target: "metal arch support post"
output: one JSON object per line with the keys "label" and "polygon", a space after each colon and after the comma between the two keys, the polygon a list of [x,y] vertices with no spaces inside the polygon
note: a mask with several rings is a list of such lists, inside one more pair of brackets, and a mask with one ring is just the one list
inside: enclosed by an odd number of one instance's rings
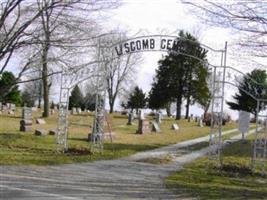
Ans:
{"label": "metal arch support post", "polygon": [[[97,87],[96,98],[95,111],[95,115],[93,125],[93,129],[91,135],[91,151],[94,152],[98,150],[101,152],[103,152],[104,129],[105,113],[105,107],[106,87],[106,82],[105,78],[106,76],[105,67],[102,67],[106,65],[104,64],[106,63],[98,62],[97,77]],[[101,41],[99,38],[98,43],[98,50],[97,55],[99,61],[101,58]]]}
{"label": "metal arch support post", "polygon": [[[253,143],[253,147],[252,162],[252,169],[254,172],[258,171],[262,174],[265,174],[265,169],[267,153],[267,112],[265,108],[264,112],[265,111],[264,119],[260,119],[264,121],[263,122],[262,125],[260,122],[259,116],[261,103],[262,103],[264,107],[267,100],[257,100],[257,107],[256,126],[256,132],[255,139]],[[260,128],[260,123],[262,126]]]}
{"label": "metal arch support post", "polygon": [[59,112],[58,125],[56,135],[57,152],[66,152],[68,149],[68,140],[67,142],[68,136],[68,114],[69,96],[68,79],[68,75],[62,72],[61,77],[60,97],[59,106]]}
{"label": "metal arch support post", "polygon": [[223,73],[222,90],[221,107],[220,121],[219,136],[219,158],[220,166],[222,166],[223,162],[222,148],[223,148],[222,131],[223,120],[224,104],[225,88],[225,84],[226,68],[227,51],[227,42],[225,42],[224,58],[223,63]]}
{"label": "metal arch support post", "polygon": [[[210,149],[209,155],[209,159],[215,161],[217,165],[221,166],[223,161],[222,156],[222,149],[223,145],[222,136],[223,112],[224,96],[225,78],[226,74],[226,62],[227,46],[227,42],[225,42],[225,48],[221,56],[221,66],[223,70],[224,71],[219,71],[219,68],[215,67],[214,68],[213,80],[212,89],[212,95],[211,116],[211,128],[209,145]],[[217,73],[218,71],[219,75],[217,77]],[[221,78],[221,72],[222,74],[222,81]]]}

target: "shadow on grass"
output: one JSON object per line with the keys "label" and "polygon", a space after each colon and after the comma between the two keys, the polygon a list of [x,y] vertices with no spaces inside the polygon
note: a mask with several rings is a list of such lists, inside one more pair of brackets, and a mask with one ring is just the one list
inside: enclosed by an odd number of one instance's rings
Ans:
{"label": "shadow on grass", "polygon": [[110,144],[112,143],[105,143],[107,144],[103,144],[105,145],[105,149],[108,150],[112,150],[114,149],[116,151],[121,151],[125,150],[132,151],[136,152],[149,150],[154,149],[159,147],[159,145],[150,145],[134,144],[126,144],[116,143]]}
{"label": "shadow on grass", "polygon": [[251,157],[252,149],[252,145],[251,141],[247,140],[243,141],[241,141],[235,142],[229,145],[229,149],[228,147],[223,150],[223,155],[226,156],[230,156],[247,157]]}
{"label": "shadow on grass", "polygon": [[178,184],[168,184],[168,188],[169,188],[174,191],[178,194],[185,198],[191,197],[195,197],[200,200],[232,200],[257,199],[266,199],[267,193],[267,192],[263,191],[256,191],[253,189],[243,188],[245,189],[239,188],[228,188],[224,186],[219,187],[215,186],[209,186],[191,185],[190,188],[183,188],[183,186]]}
{"label": "shadow on grass", "polygon": [[22,117],[20,116],[8,115],[4,116],[7,118],[16,119],[22,119]]}
{"label": "shadow on grass", "polygon": [[21,134],[17,133],[11,133],[13,134],[7,133],[1,133],[0,136],[0,143],[4,141],[7,142],[8,142],[20,139],[23,137]]}

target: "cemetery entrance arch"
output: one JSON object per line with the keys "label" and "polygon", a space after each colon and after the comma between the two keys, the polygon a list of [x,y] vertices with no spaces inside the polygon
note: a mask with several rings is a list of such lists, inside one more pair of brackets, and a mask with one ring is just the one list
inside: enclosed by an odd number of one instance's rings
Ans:
{"label": "cemetery entrance arch", "polygon": [[[62,73],[61,84],[59,110],[59,114],[57,138],[58,149],[62,149],[66,151],[68,148],[68,102],[70,90],[76,84],[93,76],[96,77],[96,99],[95,118],[93,126],[92,139],[92,147],[98,147],[103,148],[103,133],[104,119],[105,93],[106,89],[105,80],[108,70],[105,64],[109,62],[113,59],[119,59],[125,55],[134,53],[153,52],[171,52],[191,57],[203,62],[212,72],[212,84],[211,121],[210,144],[211,153],[210,154],[210,158],[214,159],[221,163],[222,158],[221,153],[223,145],[222,136],[222,125],[224,106],[224,92],[225,84],[230,84],[238,87],[238,79],[244,76],[243,73],[233,68],[226,65],[227,49],[227,42],[223,49],[214,49],[206,45],[200,44],[201,48],[207,49],[211,54],[220,60],[219,63],[213,64],[186,53],[180,44],[177,36],[167,35],[148,35],[146,36],[140,36],[129,39],[113,44],[108,44],[104,41],[106,36],[100,37],[99,36],[97,48],[96,47],[97,60],[90,65],[75,70],[65,71]],[[254,155],[252,160],[256,161],[258,159],[258,155],[261,155],[260,160],[266,161],[266,142],[267,138],[265,135],[264,140],[258,140],[254,142]],[[261,102],[267,102],[267,100],[253,97],[258,103],[258,107],[262,105]],[[112,58],[105,57],[105,52],[111,52]],[[258,149],[262,149],[264,153],[258,153]],[[257,121],[257,132],[259,132],[258,125],[258,118]]]}

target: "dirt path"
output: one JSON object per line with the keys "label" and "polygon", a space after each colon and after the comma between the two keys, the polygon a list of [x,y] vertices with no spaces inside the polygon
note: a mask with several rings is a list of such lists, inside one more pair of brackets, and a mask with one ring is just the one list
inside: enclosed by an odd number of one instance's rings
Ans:
{"label": "dirt path", "polygon": [[73,164],[56,166],[36,167],[20,167],[0,166],[0,199],[7,200],[75,200],[90,199],[94,200],[127,199],[131,200],[138,199],[190,199],[190,197],[176,195],[169,191],[161,180],[166,177],[172,172],[179,170],[183,164],[191,161],[202,156],[208,152],[208,147],[196,152],[188,152],[184,155],[180,155],[174,159],[173,163],[165,165],[156,165],[133,161],[136,159],[150,157],[152,152],[155,155],[160,155],[160,152],[171,153],[169,152],[179,151],[179,148],[197,143],[209,139],[204,137],[185,142],[132,156],[126,159],[103,161],[99,161],[91,163]]}

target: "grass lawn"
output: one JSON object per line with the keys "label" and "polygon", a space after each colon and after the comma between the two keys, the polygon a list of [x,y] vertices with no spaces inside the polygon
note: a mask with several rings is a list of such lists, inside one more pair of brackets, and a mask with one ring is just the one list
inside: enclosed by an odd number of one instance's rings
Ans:
{"label": "grass lawn", "polygon": [[[151,133],[143,135],[136,134],[137,126],[137,120],[133,126],[126,125],[128,117],[118,114],[109,115],[112,122],[112,129],[115,133],[115,137],[112,144],[107,140],[104,145],[104,154],[96,153],[92,154],[90,150],[90,144],[87,140],[88,134],[91,132],[93,119],[93,115],[89,113],[69,117],[69,146],[70,152],[65,154],[56,152],[55,136],[34,136],[34,129],[44,129],[48,130],[57,128],[57,113],[45,119],[47,123],[44,125],[39,125],[35,123],[36,118],[41,116],[41,112],[33,112],[33,130],[27,133],[19,131],[19,122],[21,119],[21,111],[19,110],[14,115],[0,114],[0,165],[17,165],[26,164],[42,165],[84,162],[103,159],[112,159],[130,155],[138,152],[156,148],[186,140],[203,136],[209,134],[209,127],[199,128],[195,122],[188,122],[184,120],[176,121],[173,119],[164,119],[160,127],[162,131],[159,133]],[[171,130],[171,123],[178,123],[180,130],[178,131]],[[237,124],[231,123],[224,127],[224,130],[235,128]]]}
{"label": "grass lawn", "polygon": [[[250,169],[251,159],[251,141],[253,137],[252,135],[245,143],[241,142],[237,142],[230,145],[225,148],[223,154],[224,155],[223,162],[223,167],[219,169],[210,163],[207,157],[198,160],[185,166],[183,170],[173,174],[166,179],[165,182],[168,188],[177,193],[179,193],[185,196],[203,200],[217,200],[221,199],[226,200],[236,200],[247,199],[251,200],[262,199],[267,199],[267,177],[263,176],[258,173],[253,174]],[[267,170],[267,162],[266,164],[266,172]]]}

